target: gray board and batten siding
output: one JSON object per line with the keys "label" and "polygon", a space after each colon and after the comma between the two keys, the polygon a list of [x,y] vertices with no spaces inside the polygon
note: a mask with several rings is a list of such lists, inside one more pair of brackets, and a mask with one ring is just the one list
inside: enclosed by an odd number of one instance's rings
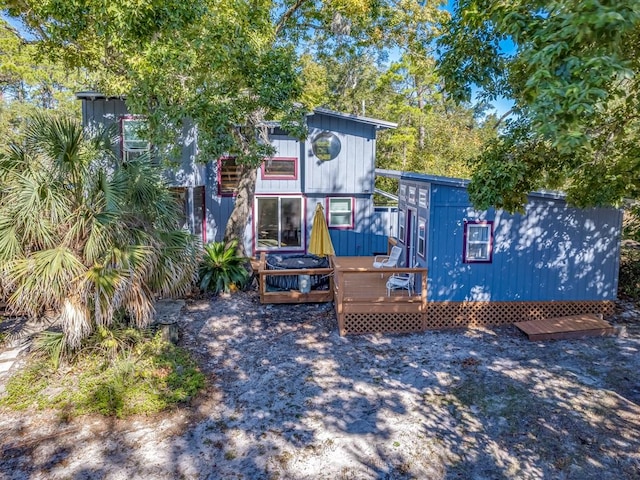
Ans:
{"label": "gray board and batten siding", "polygon": [[[305,172],[303,190],[306,194],[315,194],[334,195],[363,193],[372,194],[375,180],[376,126],[368,123],[356,122],[351,118],[343,116],[332,116],[321,113],[307,116],[309,134],[306,140],[302,163]],[[312,143],[313,139],[322,132],[330,132],[337,136],[341,143],[341,149],[337,157],[329,161],[321,161],[313,154]]]}
{"label": "gray board and batten siding", "polygon": [[[120,97],[109,97],[93,92],[79,92],[75,96],[82,101],[82,117],[84,126],[90,128],[113,128],[113,135],[112,148],[116,154],[121,155],[120,124],[121,119],[132,116],[126,107],[125,100]],[[196,163],[197,143],[197,136],[195,127],[186,122],[181,135],[180,142],[182,146],[180,159],[176,159],[174,168],[166,170],[165,175],[170,185],[178,187],[193,187],[205,185],[205,177],[204,166]]]}
{"label": "gray board and batten siding", "polygon": [[[302,218],[304,223],[300,230],[301,243],[293,251],[306,251],[316,203],[320,202],[326,209],[328,197],[352,197],[354,204],[353,226],[346,228],[331,228],[330,232],[337,255],[371,255],[387,251],[387,237],[393,233],[395,211],[375,209],[373,204],[376,134],[378,130],[397,127],[395,123],[318,108],[305,117],[309,131],[308,138],[301,140],[288,135],[275,122],[271,125],[270,140],[276,151],[273,158],[296,159],[296,178],[263,178],[262,168],[257,173],[256,196],[302,197]],[[204,232],[203,241],[221,241],[235,202],[233,195],[222,195],[218,189],[220,163],[215,159],[205,162],[197,161],[197,128],[189,124],[183,131],[181,156],[174,168],[167,169],[165,176],[169,184],[184,190],[187,226],[194,233]],[[114,127],[113,149],[116,154],[121,154],[120,120],[130,115],[123,98],[108,97],[95,92],[79,92],[76,97],[81,100],[84,125],[90,127]],[[328,131],[340,139],[341,149],[337,156],[330,160],[319,160],[313,152],[313,140],[319,135]],[[257,253],[254,218],[248,218],[244,241],[246,251]],[[256,212],[254,203],[251,216]]]}
{"label": "gray board and batten siding", "polygon": [[[546,191],[530,193],[524,214],[510,214],[502,210],[477,211],[471,204],[467,192],[468,181],[427,175],[379,170],[379,174],[398,178],[405,195],[399,195],[399,211],[404,213],[405,221],[414,210],[416,218],[424,218],[427,230],[425,256],[415,255],[416,264],[428,267],[428,301],[433,302],[465,302],[608,301],[615,300],[617,293],[622,214],[620,209],[603,207],[583,209],[569,206],[562,193]],[[492,221],[492,249],[490,262],[464,263],[465,222]],[[418,206],[420,189],[428,192],[427,206]],[[410,186],[416,189],[415,202],[410,202],[408,196]],[[410,231],[400,243],[405,247]]]}

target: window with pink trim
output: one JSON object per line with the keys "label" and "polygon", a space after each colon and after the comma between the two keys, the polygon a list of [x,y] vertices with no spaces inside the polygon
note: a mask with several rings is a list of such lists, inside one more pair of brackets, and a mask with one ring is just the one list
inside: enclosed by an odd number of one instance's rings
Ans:
{"label": "window with pink trim", "polygon": [[354,199],[350,197],[330,197],[327,202],[327,214],[328,226],[331,228],[353,228],[354,224]]}
{"label": "window with pink trim", "polygon": [[294,157],[276,157],[267,159],[262,164],[262,179],[267,180],[271,179],[278,180],[293,180],[297,179],[297,171],[298,159]]}
{"label": "window with pink trim", "polygon": [[236,163],[236,157],[224,157],[219,159],[218,172],[218,194],[222,196],[232,196],[236,194],[241,174],[241,166]]}
{"label": "window with pink trim", "polygon": [[466,263],[474,263],[481,262],[488,263],[492,261],[493,224],[491,221],[465,221],[464,228],[464,246],[463,261]]}

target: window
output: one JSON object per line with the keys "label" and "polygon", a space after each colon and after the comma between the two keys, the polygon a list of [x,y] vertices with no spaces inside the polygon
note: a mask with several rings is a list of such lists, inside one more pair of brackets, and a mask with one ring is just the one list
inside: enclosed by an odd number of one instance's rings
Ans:
{"label": "window", "polygon": [[262,165],[262,179],[290,179],[294,180],[297,179],[297,158],[292,157],[290,158],[270,158],[264,161]]}
{"label": "window", "polygon": [[414,204],[415,204],[416,198],[416,187],[412,186],[409,187],[408,202]]}
{"label": "window", "polygon": [[398,238],[401,242],[405,243],[405,212],[401,210],[401,211],[398,212]]}
{"label": "window", "polygon": [[328,226],[334,228],[353,228],[354,220],[354,198],[328,198]]}
{"label": "window", "polygon": [[419,198],[419,206],[423,207],[427,207],[427,190],[421,189],[420,188],[418,196]]}
{"label": "window", "polygon": [[492,262],[492,252],[493,222],[483,221],[469,221],[464,224],[464,263],[483,262]]}
{"label": "window", "polygon": [[256,248],[262,250],[288,248],[301,249],[303,240],[301,235],[302,215],[302,197],[286,197],[270,196],[268,197],[257,197],[255,204],[255,228]]}
{"label": "window", "polygon": [[418,255],[424,258],[426,257],[426,222],[424,218],[419,218],[418,225],[418,246],[417,244]]}
{"label": "window", "polygon": [[224,157],[219,160],[218,169],[218,194],[222,196],[230,196],[235,195],[239,182],[241,174],[241,166],[236,163],[236,157]]}
{"label": "window", "polygon": [[138,117],[122,117],[120,120],[120,131],[122,158],[126,160],[134,158],[150,150],[150,145],[148,141],[142,137],[141,133],[145,126],[145,122],[144,118]]}
{"label": "window", "polygon": [[399,199],[400,201],[404,201],[406,198],[406,185],[402,184],[400,187]]}

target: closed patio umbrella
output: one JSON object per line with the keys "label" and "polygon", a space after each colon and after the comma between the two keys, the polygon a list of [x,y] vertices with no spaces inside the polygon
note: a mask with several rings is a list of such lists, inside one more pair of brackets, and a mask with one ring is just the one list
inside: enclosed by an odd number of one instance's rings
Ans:
{"label": "closed patio umbrella", "polygon": [[334,247],[333,247],[329,232],[325,218],[322,205],[318,201],[314,215],[308,251],[310,253],[322,257],[330,255],[335,255]]}

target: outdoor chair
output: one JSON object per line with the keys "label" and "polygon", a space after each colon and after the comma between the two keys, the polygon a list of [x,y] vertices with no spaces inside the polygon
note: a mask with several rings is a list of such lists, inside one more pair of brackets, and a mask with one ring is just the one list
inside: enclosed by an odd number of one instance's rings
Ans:
{"label": "outdoor chair", "polygon": [[408,292],[408,296],[411,297],[412,291],[414,288],[414,278],[415,274],[393,274],[387,281],[386,285],[387,291],[387,296],[391,296],[391,290],[400,289],[406,289]]}
{"label": "outdoor chair", "polygon": [[398,246],[393,246],[389,256],[375,256],[373,264],[373,268],[380,268],[387,267],[392,268],[397,266],[399,260],[402,253],[402,248]]}

